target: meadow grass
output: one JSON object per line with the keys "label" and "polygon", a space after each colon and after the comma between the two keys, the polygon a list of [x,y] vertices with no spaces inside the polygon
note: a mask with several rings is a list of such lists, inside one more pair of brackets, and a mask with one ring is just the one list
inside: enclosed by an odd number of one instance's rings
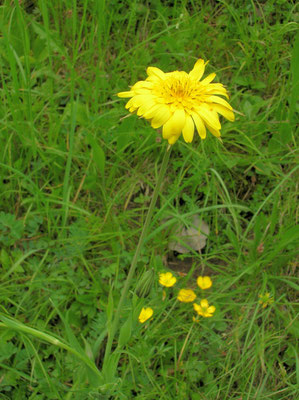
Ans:
{"label": "meadow grass", "polygon": [[[296,296],[298,288],[296,252],[298,248],[298,171],[295,129],[298,112],[299,55],[298,12],[294,1],[166,1],[38,0],[4,0],[0,8],[0,52],[1,96],[0,119],[0,399],[32,399],[176,399],[207,400],[256,399],[295,400],[298,392],[299,371]],[[165,71],[190,70],[199,57],[210,60],[207,71],[217,73],[217,79],[227,86],[236,115],[236,122],[223,122],[222,143],[210,135],[204,140],[196,138],[191,145],[180,140],[174,145],[154,216],[135,275],[134,282],[121,314],[121,326],[106,372],[102,369],[107,336],[153,192],[166,145],[146,121],[127,115],[123,101],[115,96],[145,76],[147,65],[156,66]],[[176,302],[176,288],[169,289],[163,302],[157,272],[171,269],[178,279],[178,287],[195,287],[196,275],[211,275],[214,284],[206,296],[216,307],[216,315],[193,324],[190,305]],[[188,224],[193,215],[199,215],[211,227],[207,243],[201,253],[193,251],[185,255],[171,254],[168,248],[171,232],[180,223]],[[153,270],[154,284],[146,298],[138,298],[135,289],[144,272]],[[155,309],[153,320],[142,325],[137,322],[140,308],[149,304]]]}

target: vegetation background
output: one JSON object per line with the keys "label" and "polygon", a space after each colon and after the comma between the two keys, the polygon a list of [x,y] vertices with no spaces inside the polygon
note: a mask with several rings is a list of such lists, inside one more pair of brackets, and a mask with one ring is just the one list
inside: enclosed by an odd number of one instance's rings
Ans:
{"label": "vegetation background", "polygon": [[[297,207],[298,181],[297,148],[295,135],[299,70],[298,8],[293,0],[173,1],[105,0],[3,0],[0,7],[0,176],[0,398],[17,400],[32,399],[189,399],[196,400],[295,399],[298,393],[299,367],[297,340],[299,329],[295,306],[298,286],[296,252],[298,246]],[[123,337],[117,374],[115,381],[107,382],[95,379],[97,368],[101,369],[107,329],[137,242],[166,144],[147,122],[126,114],[123,100],[114,95],[144,77],[147,65],[156,66],[165,71],[190,70],[198,57],[210,61],[206,72],[217,72],[217,79],[228,87],[236,114],[236,122],[223,122],[222,143],[210,135],[204,142],[197,137],[189,146],[181,140],[175,144],[157,209],[136,276],[136,285],[146,267],[158,272],[172,269],[182,285],[193,286],[196,275],[211,275],[214,282],[209,297],[217,309],[214,317],[192,326],[192,313],[187,306],[177,305],[173,293],[161,304],[162,291],[156,280],[148,298],[139,300],[134,294],[126,304],[123,321],[131,316],[130,329]],[[198,213],[209,225],[211,231],[202,253],[192,252],[184,256],[170,254],[168,248],[170,228]],[[137,324],[138,309],[143,301],[160,307],[149,324]],[[181,354],[188,331],[187,346]]]}

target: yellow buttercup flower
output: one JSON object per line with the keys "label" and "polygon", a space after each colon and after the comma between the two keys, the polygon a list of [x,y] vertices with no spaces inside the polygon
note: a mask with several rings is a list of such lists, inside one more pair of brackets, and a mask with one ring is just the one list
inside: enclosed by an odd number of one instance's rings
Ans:
{"label": "yellow buttercup flower", "polygon": [[196,295],[193,290],[189,289],[181,289],[178,294],[177,299],[182,302],[188,303],[189,302],[193,302],[195,300],[196,296]]}
{"label": "yellow buttercup flower", "polygon": [[212,317],[216,309],[215,306],[209,306],[208,300],[204,299],[200,301],[200,305],[199,305],[195,303],[193,305],[194,309],[197,313],[199,316],[208,317]]}
{"label": "yellow buttercup flower", "polygon": [[177,279],[173,275],[171,272],[167,272],[165,273],[160,273],[159,276],[159,283],[164,286],[167,287],[171,287],[175,284]]}
{"label": "yellow buttercup flower", "polygon": [[165,73],[157,67],[147,67],[147,73],[148,77],[143,81],[139,81],[132,86],[130,91],[122,92],[118,93],[118,97],[131,98],[125,106],[131,112],[136,112],[137,115],[151,121],[151,126],[156,129],[162,127],[162,134],[164,139],[167,139],[169,144],[175,144],[182,132],[185,142],[190,143],[193,139],[195,126],[200,137],[205,140],[206,134],[206,127],[215,137],[220,137],[220,132],[221,126],[218,114],[220,114],[230,121],[234,121],[234,114],[229,103],[218,95],[228,97],[227,91],[221,83],[210,83],[215,79],[216,73],[209,74],[205,79],[200,80],[204,72],[206,63],[200,58],[195,64],[191,72],[187,73],[184,71],[176,71]]}
{"label": "yellow buttercup flower", "polygon": [[212,281],[210,277],[208,276],[203,276],[205,277],[199,276],[197,279],[197,286],[198,284],[199,288],[204,289],[202,290],[209,289],[212,285]]}
{"label": "yellow buttercup flower", "polygon": [[140,323],[144,323],[145,322],[150,318],[152,317],[153,313],[153,309],[149,307],[145,308],[142,308],[142,309],[139,315],[138,319]]}

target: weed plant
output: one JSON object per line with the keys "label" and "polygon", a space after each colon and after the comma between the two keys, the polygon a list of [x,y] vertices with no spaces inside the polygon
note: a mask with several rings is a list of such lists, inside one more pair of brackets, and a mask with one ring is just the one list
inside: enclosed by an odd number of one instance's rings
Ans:
{"label": "weed plant", "polygon": [[[293,0],[267,1],[223,0],[197,1],[81,0],[3,0],[0,6],[0,392],[0,400],[89,399],[153,399],[211,400],[254,399],[295,400],[299,382],[298,336],[299,328],[296,316],[298,229],[298,174],[296,132],[299,68],[298,8]],[[145,218],[165,148],[161,135],[145,121],[128,115],[116,93],[144,78],[147,65],[156,66],[165,71],[190,70],[198,58],[209,59],[208,72],[215,72],[230,91],[230,102],[236,111],[236,122],[223,122],[222,143],[209,135],[205,141],[197,138],[189,145],[181,139],[174,146],[156,209],[130,292],[123,309],[119,339],[112,346],[120,349],[114,367],[117,373],[108,379],[102,370],[107,334]],[[158,272],[172,271],[182,286],[193,288],[196,276],[211,276],[214,285],[210,290],[211,301],[216,307],[215,316],[192,322],[193,310],[186,304],[178,304],[174,289],[170,287],[163,302],[163,290],[158,281]],[[170,233],[180,223],[187,224],[192,215],[199,215],[210,227],[206,245],[201,252],[191,251],[183,256],[169,252]],[[145,271],[153,271],[154,283],[146,298],[139,299],[135,290]],[[139,309],[148,303],[156,310],[152,318],[143,325],[138,322]]]}

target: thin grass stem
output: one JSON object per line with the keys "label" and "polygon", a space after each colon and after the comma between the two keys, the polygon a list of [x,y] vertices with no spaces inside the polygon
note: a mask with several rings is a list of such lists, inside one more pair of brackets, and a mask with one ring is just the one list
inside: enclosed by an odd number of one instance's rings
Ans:
{"label": "thin grass stem", "polygon": [[171,146],[168,146],[165,152],[155,188],[152,197],[148,211],[142,231],[136,249],[129,271],[128,275],[123,288],[122,292],[110,331],[108,333],[108,339],[105,352],[103,368],[104,369],[108,362],[111,351],[112,345],[118,326],[121,312],[123,304],[128,292],[137,264],[138,260],[144,241],[153,213],[154,209],[160,189],[163,178],[165,174],[166,169],[171,151]]}

